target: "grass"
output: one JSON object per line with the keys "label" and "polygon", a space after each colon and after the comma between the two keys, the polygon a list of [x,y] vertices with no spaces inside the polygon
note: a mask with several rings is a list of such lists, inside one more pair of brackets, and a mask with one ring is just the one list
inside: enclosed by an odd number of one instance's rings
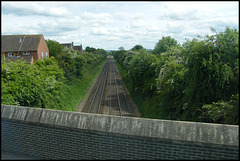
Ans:
{"label": "grass", "polygon": [[120,73],[127,88],[133,100],[137,107],[139,112],[141,113],[141,117],[146,118],[151,118],[158,119],[162,117],[160,114],[161,113],[160,109],[157,108],[157,106],[159,103],[159,99],[157,96],[153,97],[146,96],[134,91],[130,82],[129,78],[127,78],[127,71],[122,68],[117,62],[115,59],[115,61],[116,63]]}
{"label": "grass", "polygon": [[106,60],[97,65],[98,66],[91,66],[89,65],[85,67],[84,68],[82,72],[82,76],[79,80],[79,78],[74,78],[71,83],[71,85],[68,85],[68,91],[65,98],[64,99],[63,103],[65,108],[62,110],[67,111],[75,111],[75,110],[80,102],[84,99],[87,94],[89,88],[96,78],[98,74],[101,70],[106,61]]}
{"label": "grass", "polygon": [[144,97],[143,96],[138,94],[133,90],[130,82],[127,77],[127,72],[120,66],[116,60],[115,61],[117,66],[120,73],[127,88],[132,98],[138,109],[138,110],[141,114],[142,117],[143,110],[142,112],[143,107],[142,106],[144,101]]}

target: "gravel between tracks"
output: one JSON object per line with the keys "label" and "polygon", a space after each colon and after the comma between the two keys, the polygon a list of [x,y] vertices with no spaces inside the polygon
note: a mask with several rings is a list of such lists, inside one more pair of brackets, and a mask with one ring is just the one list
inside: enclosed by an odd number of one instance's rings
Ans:
{"label": "gravel between tracks", "polygon": [[[81,110],[79,107],[77,111],[81,112],[85,112],[96,113],[107,115],[120,115],[119,109],[119,105],[121,109],[121,115],[124,116],[136,117],[140,117],[140,113],[138,111],[137,107],[134,102],[133,102],[127,89],[124,83],[112,56],[109,56],[109,57],[99,75],[94,83],[90,89],[88,94],[84,101],[80,104],[81,108]],[[97,88],[99,91],[96,92]],[[89,110],[90,106],[92,108]],[[99,105],[100,103],[101,101],[101,105]],[[117,95],[118,92],[118,97]]]}

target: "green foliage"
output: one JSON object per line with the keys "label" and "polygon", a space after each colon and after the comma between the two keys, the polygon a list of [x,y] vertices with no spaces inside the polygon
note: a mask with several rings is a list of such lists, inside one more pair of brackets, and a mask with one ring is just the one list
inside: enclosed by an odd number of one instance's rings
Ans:
{"label": "green foliage", "polygon": [[[184,98],[183,96],[185,114],[185,118],[193,117],[199,115],[199,108],[203,106],[203,104],[209,104],[212,102],[216,102],[220,100],[226,101],[229,100],[232,94],[238,94],[238,84],[235,77],[234,70],[236,67],[233,68],[231,67],[237,64],[237,59],[236,54],[238,54],[238,50],[232,50],[233,53],[228,53],[225,48],[221,48],[219,44],[219,37],[228,37],[229,29],[228,29],[223,33],[211,36],[207,36],[205,40],[199,41],[195,39],[191,42],[189,41],[184,44],[184,51],[186,63],[185,64],[188,69],[189,69],[185,75],[186,84],[186,88],[184,91]],[[234,48],[236,47],[236,41],[232,41],[232,43],[228,42],[228,46]],[[225,41],[229,41],[229,38],[226,38]],[[228,58],[232,56],[236,59]],[[220,43],[224,44],[225,42]],[[237,34],[237,32],[234,33]]]}
{"label": "green foliage", "polygon": [[135,54],[130,61],[128,66],[125,67],[127,68],[129,75],[129,77],[135,90],[140,92],[143,94],[147,93],[154,90],[155,88],[154,84],[155,82],[155,64],[156,58],[154,55],[150,54],[148,54],[146,50],[142,49],[141,49],[139,53]]}
{"label": "green foliage", "polygon": [[121,52],[122,51],[125,50],[123,46],[122,46],[118,48]]}
{"label": "green foliage", "polygon": [[63,46],[59,43],[57,41],[51,40],[47,39],[49,40],[45,40],[46,43],[48,47],[49,51],[49,56],[54,56],[55,57],[59,55],[57,54],[60,54],[62,52]]}
{"label": "green foliage", "polygon": [[2,64],[2,73],[1,77],[2,81],[1,83],[2,87],[1,94],[1,104],[8,104],[26,106],[46,108],[53,108],[57,106],[60,110],[62,108],[61,103],[64,93],[64,82],[63,71],[59,68],[55,59],[53,58],[46,58],[46,61],[38,61],[33,65],[26,64],[24,61],[18,60],[17,62],[13,62],[7,63],[3,61]]}
{"label": "green foliage", "polygon": [[174,47],[179,46],[177,41],[173,38],[172,38],[169,36],[165,37],[162,37],[156,45],[153,51],[153,54],[158,54],[163,53],[167,51],[172,47]]}
{"label": "green foliage", "polygon": [[85,64],[85,60],[84,60],[83,56],[79,55],[75,57],[75,68],[76,66],[75,74],[77,77],[81,77],[82,75],[82,73],[81,72]]}
{"label": "green foliage", "polygon": [[85,49],[85,52],[89,53],[106,55],[107,53],[108,52],[103,49],[96,49],[92,47],[87,46]]}
{"label": "green foliage", "polygon": [[131,50],[136,51],[134,50],[139,50],[143,49],[143,46],[139,45],[135,45]]}
{"label": "green foliage", "polygon": [[83,100],[87,93],[89,88],[95,79],[102,68],[105,62],[105,60],[94,66],[90,64],[85,65],[82,69],[81,74],[82,74],[81,78],[77,77],[74,77],[72,80],[70,85],[68,85],[68,90],[65,96],[65,101],[63,102],[64,106],[64,109],[62,110],[71,111],[75,111],[79,103]]}
{"label": "green foliage", "polygon": [[59,67],[64,70],[64,75],[67,79],[69,83],[75,78],[73,77],[81,77],[83,68],[86,64],[90,64],[95,65],[107,58],[107,52],[103,49],[97,49],[90,47],[86,47],[86,50],[84,54],[82,54],[78,51],[75,50],[71,48],[65,47],[63,49],[62,45],[55,41],[49,40],[48,39],[47,44],[50,52],[51,50],[53,54],[54,52],[54,56],[57,60]]}
{"label": "green foliage", "polygon": [[128,78],[127,78],[131,83],[132,87],[134,90],[143,94],[148,94],[152,93],[149,91],[154,91],[155,87],[155,65],[157,65],[153,62],[157,61],[157,57],[153,54],[149,54],[146,49],[143,48],[138,51],[129,51],[127,52],[123,50],[113,52],[112,54],[114,55],[118,62],[124,70],[127,70],[128,74]]}
{"label": "green foliage", "polygon": [[221,56],[221,60],[222,62],[227,64],[231,67],[233,68],[234,67],[236,62],[239,57],[239,30],[235,29],[231,29],[228,27],[227,26],[225,31],[220,33],[216,33],[216,34],[211,36],[207,36],[208,39],[207,42],[212,44],[215,48],[215,52],[216,52]]}
{"label": "green foliage", "polygon": [[158,76],[156,80],[157,86],[156,92],[158,97],[159,102],[156,106],[156,107],[161,113],[160,115],[164,116],[165,119],[178,119],[181,117],[182,111],[182,104],[181,100],[183,95],[182,92],[184,89],[184,75],[187,70],[184,66],[181,53],[182,53],[182,48],[178,47],[173,47],[168,50],[168,51],[161,55],[160,60],[159,58],[157,70]]}
{"label": "green foliage", "polygon": [[69,50],[67,50],[63,51],[61,54],[60,53],[57,57],[59,67],[60,67],[64,70],[65,76],[70,82],[72,78],[71,78],[75,72],[76,70],[75,66],[75,62],[72,54]]}
{"label": "green foliage", "polygon": [[92,47],[87,46],[85,49],[85,52],[90,52],[88,53],[92,52],[92,53],[96,51],[96,49]]}
{"label": "green foliage", "polygon": [[198,35],[199,39],[186,40],[181,47],[171,36],[164,37],[157,43],[153,52],[149,52],[143,49],[139,50],[132,49],[128,51],[122,50],[112,52],[117,62],[121,67],[124,77],[128,84],[130,92],[138,103],[135,103],[139,106],[142,117],[146,117],[168,119],[209,122],[235,124],[239,123],[238,115],[239,107],[239,44],[239,30],[227,27],[224,32],[218,33],[212,28],[211,30],[216,34],[203,37]]}
{"label": "green foliage", "polygon": [[98,49],[92,53],[102,55],[107,55],[107,51],[106,51],[103,49]]}
{"label": "green foliage", "polygon": [[115,59],[116,57],[117,63],[118,61],[123,68],[124,68],[123,64],[123,60],[124,62],[126,55],[127,57],[126,53],[128,53],[124,50],[121,50],[117,51],[112,51],[111,54],[114,55]]}
{"label": "green foliage", "polygon": [[72,95],[72,90],[71,85],[74,80],[81,80],[82,76],[83,76],[82,72],[86,66],[94,67],[98,65],[102,62],[107,59],[107,52],[101,49],[97,50],[97,54],[90,53],[80,54],[79,52],[67,47],[63,48],[58,42],[50,40],[46,40],[51,56],[50,58],[44,58],[44,60],[39,60],[35,61],[33,65],[28,64],[24,61],[19,60],[15,62],[11,62],[7,63],[2,58],[1,69],[1,104],[16,105],[35,107],[54,109],[63,110],[67,110],[69,100],[66,100],[66,95]]}
{"label": "green foliage", "polygon": [[236,94],[231,97],[230,101],[226,102],[222,101],[214,102],[212,104],[208,104],[204,105],[201,109],[201,113],[202,111],[200,118],[209,121],[207,122],[219,123],[238,124],[239,124],[239,94]]}
{"label": "green foliage", "polygon": [[[112,51],[111,53],[120,67],[120,71],[134,100],[135,100],[143,117],[208,122],[234,124],[239,124],[239,31],[236,29],[230,29],[228,26],[225,31],[218,33],[212,28],[214,35],[202,37],[198,35],[198,39],[186,40],[181,47],[177,41],[169,36],[161,39],[156,45],[153,51],[148,51],[140,45],[136,45],[130,50],[126,51],[123,47],[119,47],[119,51]],[[1,104],[7,104],[51,108],[65,109],[66,101],[64,95],[72,93],[76,80],[83,80],[85,75],[83,71],[92,67],[96,67],[107,58],[107,52],[102,49],[98,49],[86,47],[84,55],[70,48],[62,48],[59,43],[51,40],[47,40],[51,58],[48,58],[43,61],[36,61],[32,66],[21,61],[6,63],[2,58],[1,79]],[[69,84],[66,83],[68,79]]]}

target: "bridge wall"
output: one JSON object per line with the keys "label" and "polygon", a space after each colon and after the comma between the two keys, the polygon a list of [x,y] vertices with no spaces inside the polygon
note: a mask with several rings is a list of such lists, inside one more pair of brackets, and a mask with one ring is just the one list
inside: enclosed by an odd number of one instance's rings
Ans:
{"label": "bridge wall", "polygon": [[39,159],[132,159],[223,159],[239,159],[239,126],[233,125],[217,124],[164,120],[127,117],[114,116],[52,110],[17,106],[1,105],[1,147],[2,151],[28,156]]}

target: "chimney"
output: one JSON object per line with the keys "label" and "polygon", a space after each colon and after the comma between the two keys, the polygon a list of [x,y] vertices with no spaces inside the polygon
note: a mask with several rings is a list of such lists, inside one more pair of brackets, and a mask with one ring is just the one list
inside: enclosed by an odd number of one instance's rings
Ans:
{"label": "chimney", "polygon": [[72,43],[72,48],[73,46],[73,41]]}
{"label": "chimney", "polygon": [[19,42],[21,45],[22,40],[20,36]]}

